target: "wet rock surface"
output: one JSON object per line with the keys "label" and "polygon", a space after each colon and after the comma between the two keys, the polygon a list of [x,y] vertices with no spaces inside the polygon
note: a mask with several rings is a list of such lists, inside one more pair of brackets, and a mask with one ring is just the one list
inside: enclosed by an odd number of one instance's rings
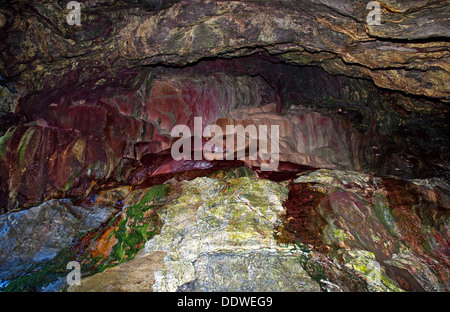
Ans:
{"label": "wet rock surface", "polygon": [[[448,273],[442,273],[448,270],[448,257],[441,247],[446,245],[448,229],[448,189],[440,191],[421,187],[410,182],[398,179],[373,177],[359,174],[335,171],[331,172],[322,170],[309,175],[300,177],[294,182],[306,183],[305,187],[321,194],[320,202],[308,213],[298,215],[287,225],[299,237],[306,238],[306,242],[312,242],[331,256],[348,262],[352,258],[361,261],[369,254],[373,261],[379,262],[381,267],[386,270],[386,274],[402,288],[409,291],[445,291]],[[288,201],[297,201],[305,192],[294,194]],[[359,255],[360,250],[368,254],[363,256]],[[416,265],[408,267],[409,260]],[[313,228],[314,222],[319,226]]]}
{"label": "wet rock surface", "polygon": [[[145,258],[156,254],[164,254],[160,269],[155,271],[152,291],[408,291],[448,291],[448,258],[445,241],[448,230],[448,191],[437,192],[402,180],[383,184],[382,179],[352,172],[321,170],[304,174],[290,184],[243,178],[224,180],[201,178],[183,184],[182,191],[175,204],[160,213],[164,224],[160,233],[146,243],[134,260],[138,270]],[[405,199],[405,184],[411,188],[434,193],[431,197],[418,195],[416,207],[400,211],[392,196]],[[70,288],[75,291],[88,289],[110,274],[105,272],[82,281],[82,286]],[[418,222],[422,210],[431,207],[436,211],[426,224]],[[134,282],[124,278],[127,282],[112,282],[112,289],[131,287]],[[121,269],[114,269],[132,276],[130,262]]]}
{"label": "wet rock surface", "polygon": [[[81,25],[69,25],[66,19],[69,10],[59,1],[10,1],[0,7],[0,291],[449,291],[449,205],[450,201],[449,46],[449,1],[409,1],[380,0],[380,25],[372,25],[367,18],[373,12],[366,1],[267,1],[157,0],[81,1]],[[251,135],[243,135],[245,155],[223,144],[215,146],[215,152],[236,157],[227,160],[209,159],[208,154],[196,159],[173,160],[171,152],[179,138],[171,136],[171,129],[182,124],[193,130],[195,117],[202,117],[201,128],[217,124],[223,131],[223,138],[239,137],[226,126],[279,126],[279,163],[275,171],[263,171],[269,161],[260,156],[251,159]],[[82,285],[67,287],[67,265],[69,261],[78,261],[82,269]],[[201,146],[191,145],[190,154],[201,153],[212,138],[202,137]],[[188,139],[195,141],[195,132]]]}
{"label": "wet rock surface", "polygon": [[51,200],[39,206],[15,213],[10,213],[0,216],[0,251],[1,256],[0,261],[0,279],[2,280],[11,275],[28,267],[37,262],[47,261],[53,258],[64,248],[70,245],[79,234],[97,228],[104,222],[108,220],[115,213],[114,209],[107,207],[93,207],[89,209],[84,207],[74,206],[70,200]]}
{"label": "wet rock surface", "polygon": [[[175,125],[185,125],[193,129],[195,116],[202,116],[203,127],[213,124],[221,125],[226,135],[226,125],[280,126],[279,160],[309,167],[353,169],[382,174],[392,174],[406,178],[442,177],[448,179],[447,136],[444,114],[431,113],[414,117],[383,110],[376,113],[368,105],[387,105],[372,85],[367,87],[357,81],[350,82],[344,77],[347,92],[365,95],[365,100],[351,100],[348,93],[339,94],[341,85],[332,90],[327,82],[321,84],[318,92],[313,84],[301,95],[295,94],[295,90],[305,87],[299,80],[305,73],[276,83],[297,81],[291,86],[292,95],[284,88],[279,95],[264,79],[250,76],[234,76],[228,69],[224,72],[215,62],[216,69],[209,73],[200,69],[189,68],[179,72],[161,69],[150,75],[137,91],[108,95],[92,102],[86,97],[78,101],[63,98],[49,103],[47,108],[34,116],[34,120],[26,123],[20,117],[9,119],[14,126],[8,128],[0,141],[0,171],[3,178],[0,182],[0,207],[3,212],[37,205],[52,198],[87,196],[91,191],[114,186],[140,184],[157,174],[186,171],[190,168],[210,168],[219,164],[170,162],[171,130]],[[323,71],[310,69],[306,71],[317,83],[330,76]],[[262,161],[247,161],[247,166],[260,167]],[[330,94],[338,98],[329,101]],[[200,66],[211,69],[207,63]],[[423,117],[419,122],[425,126],[414,124]],[[235,66],[243,64],[241,59]]]}
{"label": "wet rock surface", "polygon": [[[133,191],[126,196],[129,202],[117,216],[101,226],[68,243],[54,258],[40,262],[38,269],[23,271],[4,280],[4,290],[13,290],[19,287],[37,290],[59,290],[67,288],[65,280],[68,271],[61,269],[50,279],[36,278],[43,272],[65,266],[68,260],[76,259],[82,263],[82,285],[69,287],[68,291],[396,291],[448,291],[448,239],[449,189],[433,189],[422,185],[427,181],[410,181],[372,176],[350,171],[322,170],[301,173],[298,179],[282,182],[260,179],[255,176],[235,177],[236,171],[221,171],[209,176]],[[124,197],[123,190],[113,190],[107,193]],[[23,274],[29,276],[27,280],[20,279]]]}

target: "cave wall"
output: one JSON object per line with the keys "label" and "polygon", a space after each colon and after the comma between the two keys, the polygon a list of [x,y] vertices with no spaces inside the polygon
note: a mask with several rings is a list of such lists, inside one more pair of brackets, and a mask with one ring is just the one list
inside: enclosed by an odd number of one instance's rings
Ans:
{"label": "cave wall", "polygon": [[[280,160],[318,168],[342,168],[417,178],[441,172],[447,158],[441,149],[433,153],[428,140],[438,132],[436,148],[444,147],[447,138],[438,124],[445,122],[442,114],[416,112],[413,118],[395,110],[405,98],[386,90],[381,91],[370,81],[329,74],[320,67],[289,65],[266,53],[258,53],[250,56],[228,59],[207,60],[185,67],[161,66],[143,67],[134,79],[140,83],[134,88],[114,87],[110,86],[90,92],[91,85],[84,86],[68,95],[65,89],[51,90],[29,98],[35,104],[16,126],[9,128],[2,139],[1,170],[3,177],[1,190],[5,211],[38,203],[50,198],[85,195],[95,189],[122,183],[140,183],[157,171],[153,169],[142,174],[142,157],[170,148],[170,131],[175,125],[184,124],[193,129],[194,116],[202,116],[203,126],[214,123],[220,119],[249,120],[254,124],[277,124],[281,127]],[[410,97],[409,101],[415,103],[425,100]],[[421,122],[433,126],[427,128],[418,123],[419,117]],[[272,107],[267,111],[256,107]],[[260,164],[248,161],[249,166]]]}
{"label": "cave wall", "polygon": [[[75,259],[83,264],[83,285],[69,290],[257,291],[448,291],[448,237],[450,164],[449,81],[449,1],[433,0],[381,0],[381,25],[367,25],[367,0],[280,0],[215,1],[211,0],[81,0],[81,25],[68,25],[66,2],[10,0],[0,7],[0,291],[55,291],[66,289],[67,263]],[[192,129],[196,116],[202,116],[203,127],[217,123],[228,137],[226,125],[280,126],[279,168],[271,173],[261,170],[266,160],[243,158],[224,161],[173,159],[169,150],[176,140],[169,134],[175,125],[186,124]]]}
{"label": "cave wall", "polygon": [[367,10],[363,1],[280,1],[276,3],[265,1],[152,1],[110,2],[82,0],[82,26],[71,26],[66,23],[67,9],[57,2],[11,1],[1,9],[0,57],[1,93],[0,196],[0,206],[6,211],[61,196],[78,196],[115,183],[134,183],[146,178],[132,172],[143,166],[141,160],[146,155],[160,152],[170,146],[169,130],[176,124],[192,125],[194,115],[203,115],[204,126],[228,115],[236,108],[275,104],[274,114],[261,120],[276,120],[275,113],[289,119],[292,113],[300,120],[305,117],[304,107],[312,110],[308,117],[313,126],[321,120],[338,126],[317,125],[318,133],[335,132],[339,137],[315,145],[313,131],[303,129],[300,133],[308,133],[311,148],[286,149],[284,154],[303,153],[296,162],[316,167],[335,166],[412,178],[439,176],[448,178],[449,141],[448,108],[448,21],[444,18],[449,9],[444,1],[417,1],[408,5],[390,1],[381,1],[383,23],[379,28],[365,24]]}
{"label": "cave wall", "polygon": [[365,1],[279,1],[275,3],[268,1],[179,1],[164,10],[153,10],[147,5],[133,1],[116,1],[110,4],[104,1],[81,0],[83,14],[82,25],[73,27],[67,24],[65,18],[69,11],[60,3],[49,1],[42,4],[38,1],[26,2],[12,1],[2,8],[2,75],[8,78],[14,77],[16,90],[37,91],[63,84],[69,75],[81,85],[95,79],[102,84],[106,78],[116,77],[118,83],[123,83],[123,76],[118,78],[116,73],[142,65],[166,64],[181,65],[195,62],[206,57],[249,55],[255,48],[281,55],[287,61],[302,65],[316,63],[332,73],[371,79],[379,87],[448,100],[448,20],[449,8],[446,1],[415,1],[409,4],[388,0],[380,1],[382,12],[382,23],[378,27],[367,25],[366,18],[368,13]]}

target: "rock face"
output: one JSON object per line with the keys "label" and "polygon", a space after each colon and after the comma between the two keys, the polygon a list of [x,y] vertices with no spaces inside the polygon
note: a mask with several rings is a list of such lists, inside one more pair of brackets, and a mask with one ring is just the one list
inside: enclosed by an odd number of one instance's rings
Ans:
{"label": "rock face", "polygon": [[[279,136],[278,145],[280,161],[288,162],[318,168],[343,168],[362,169],[366,160],[359,156],[363,138],[350,124],[338,118],[331,118],[298,106],[293,106],[282,116],[277,115],[275,105],[269,105],[256,108],[241,108],[234,111],[230,114],[234,119],[225,120],[226,124],[247,126],[252,125],[259,129],[261,125],[271,126],[275,125],[279,127]],[[268,140],[268,151],[272,151],[271,140]],[[223,132],[227,135],[226,126],[222,126]]]}
{"label": "rock face", "polygon": [[[45,291],[66,290],[66,264],[78,260],[83,267],[83,283],[69,290],[141,291],[449,291],[448,226],[450,166],[449,107],[450,96],[449,1],[378,1],[380,12],[365,1],[309,0],[303,1],[123,0],[113,1],[81,0],[80,25],[68,25],[66,3],[12,0],[0,7],[0,289],[8,291]],[[243,138],[244,148],[238,151],[223,143],[215,145],[215,152],[236,156],[226,160],[210,159],[212,152],[197,159],[175,160],[171,152],[180,139],[170,133],[176,125],[186,125],[193,134],[187,139],[196,142],[195,117],[202,117],[201,128],[217,124],[226,138]],[[241,137],[226,128],[230,126],[279,128],[279,141],[269,140],[266,152],[261,138],[256,139],[259,156],[251,159],[252,137],[249,132]],[[264,156],[278,148],[276,171],[264,171],[268,161]],[[212,139],[203,135],[200,145],[192,144],[187,153],[203,152]]]}
{"label": "rock face", "polygon": [[[388,180],[352,172],[329,170],[319,170],[301,176],[291,184],[272,182],[253,178],[223,179],[200,178],[182,184],[180,197],[159,214],[164,224],[160,233],[149,240],[133,260],[82,280],[81,285],[72,287],[71,291],[145,290],[152,291],[393,291],[448,291],[448,273],[445,237],[448,230],[448,191],[438,192],[422,186],[401,180]],[[155,276],[144,280],[142,288],[135,288],[142,277],[133,272],[146,270],[149,265]],[[419,220],[428,209],[435,210],[434,216],[424,223]],[[405,200],[414,202],[412,210],[404,210]],[[160,259],[148,262],[144,259]]]}
{"label": "rock face", "polygon": [[[156,254],[165,254],[160,269],[155,272],[155,279],[152,291],[319,291],[318,284],[307,275],[297,260],[296,252],[289,248],[277,247],[273,235],[273,227],[283,210],[280,200],[286,196],[287,188],[269,181],[244,178],[227,182],[205,178],[199,178],[183,186],[183,191],[176,203],[163,212],[161,218],[164,223],[161,233],[150,240],[136,258],[127,263],[128,269],[119,269],[128,272],[147,265],[143,260]],[[108,270],[82,282],[80,287],[72,290],[89,290],[97,281],[111,275],[112,271]],[[111,286],[115,289],[124,289],[128,288],[121,280]],[[106,285],[110,285],[111,280],[107,280]]]}
{"label": "rock face", "polygon": [[74,106],[66,107],[60,103],[49,104],[48,108],[40,114],[38,120],[11,129],[2,137],[0,155],[1,160],[0,171],[3,176],[0,193],[3,201],[0,205],[8,211],[16,207],[33,205],[45,198],[61,196],[76,196],[88,193],[96,184],[105,183],[109,180],[124,183],[135,178],[129,174],[138,166],[137,162],[146,154],[156,153],[168,148],[170,141],[170,131],[175,124],[183,124],[192,126],[193,117],[202,114],[205,124],[225,116],[231,108],[241,105],[258,105],[260,101],[257,84],[250,78],[235,78],[229,75],[220,75],[208,78],[207,82],[201,80],[205,76],[192,78],[181,76],[161,80],[132,94],[108,98],[94,103],[88,103],[84,100]]}
{"label": "rock face", "polygon": [[[2,212],[33,206],[52,198],[86,195],[94,188],[113,183],[138,183],[141,179],[131,173],[139,169],[145,155],[158,153],[170,146],[170,131],[175,124],[192,125],[194,116],[201,116],[205,126],[223,118],[231,118],[235,109],[277,103],[275,112],[289,118],[293,113],[301,120],[289,121],[300,127],[302,117],[309,121],[308,129],[300,129],[292,146],[284,146],[284,156],[294,163],[324,168],[336,166],[410,178],[449,176],[448,99],[448,42],[444,40],[449,26],[444,17],[449,6],[440,1],[406,6],[380,1],[383,16],[381,26],[366,26],[367,9],[361,2],[307,1],[294,5],[288,1],[279,2],[153,1],[103,3],[83,1],[82,26],[71,26],[66,23],[67,10],[56,2],[26,4],[12,1],[2,9],[1,65],[0,148],[0,207]],[[291,110],[295,106],[307,107],[316,112],[307,117]],[[411,30],[414,18],[420,21],[421,34]],[[320,138],[316,136],[314,127],[319,127]],[[430,17],[431,11],[442,12]]]}
{"label": "rock face", "polygon": [[[120,94],[107,94],[93,101],[86,98],[78,100],[63,98],[53,102],[34,116],[34,121],[10,127],[0,141],[0,171],[3,178],[0,182],[0,206],[4,212],[32,206],[52,198],[88,195],[92,190],[120,184],[138,184],[158,173],[168,171],[154,159],[165,159],[160,154],[168,155],[171,142],[170,131],[174,126],[183,124],[193,129],[194,116],[202,117],[203,127],[226,120],[228,124],[278,125],[280,129],[280,161],[318,168],[335,168],[363,170],[406,177],[447,176],[448,159],[438,151],[447,149],[443,145],[447,139],[440,125],[444,117],[431,115],[437,125],[427,127],[415,126],[414,119],[407,119],[393,112],[388,116],[381,112],[375,115],[359,100],[352,99],[348,94],[356,92],[367,100],[377,98],[373,103],[384,103],[372,85],[367,87],[359,81],[340,78],[347,91],[333,90],[321,83],[317,92],[315,82],[294,98],[285,85],[279,95],[270,85],[281,81],[266,75],[270,67],[256,72],[265,77],[233,76],[229,63],[204,63],[198,68],[180,71],[160,69],[148,77],[138,90]],[[317,83],[330,76],[321,70],[307,69],[305,73],[310,73]],[[304,75],[292,74],[285,82],[295,90],[299,87],[295,79]],[[239,69],[239,73],[256,74],[255,70]],[[260,166],[261,162],[247,162],[249,166]],[[233,66],[244,64],[245,60],[240,58]],[[354,108],[344,107],[343,102],[350,103]],[[335,97],[335,101],[325,100],[331,95]],[[171,168],[184,167],[178,163]],[[260,67],[269,66],[266,61]]]}
{"label": "rock face", "polygon": [[[312,174],[299,177],[290,191],[286,215],[287,219],[292,218],[287,227],[299,239],[317,246],[322,250],[326,250],[331,257],[345,260],[347,266],[360,261],[368,261],[368,257],[385,269],[388,276],[397,282],[400,287],[409,291],[444,291],[448,282],[447,263],[448,259],[442,249],[445,244],[448,230],[449,196],[448,190],[442,192],[437,189],[431,189],[398,179],[372,177],[365,175],[339,171],[325,171],[321,170]],[[303,196],[308,194],[305,189],[312,193],[317,200],[309,205],[302,205]],[[358,263],[358,270],[364,271],[366,263]],[[425,216],[426,222],[422,221]]]}
{"label": "rock face", "polygon": [[98,227],[104,222],[108,220],[114,213],[113,209],[96,207],[89,209],[73,205],[69,200],[52,200],[39,206],[21,212],[5,214],[0,217],[0,224],[1,242],[0,249],[1,253],[0,264],[0,280],[24,269],[37,262],[47,261],[53,258],[64,248],[71,244],[80,233],[85,232]]}
{"label": "rock face", "polygon": [[299,290],[310,291],[319,290],[318,286],[306,273],[289,250],[277,249],[276,242],[273,238],[273,227],[283,210],[281,199],[286,195],[286,189],[264,180],[255,181],[243,178],[239,181],[230,181],[231,185],[206,179],[198,179],[189,184],[177,204],[169,208],[162,219],[164,225],[160,234],[146,244],[142,254],[163,251],[167,253],[164,260],[164,269],[155,273],[154,291],[175,291],[179,289],[195,291],[285,291]]}
{"label": "rock face", "polygon": [[[80,286],[70,286],[69,291],[403,291],[448,291],[448,238],[449,191],[444,182],[421,180],[412,182],[399,179],[375,177],[355,172],[323,169],[303,173],[295,181],[275,182],[246,175],[245,170],[225,171],[189,181],[171,182],[141,190],[115,189],[84,201],[79,209],[93,207],[112,201],[124,204],[122,211],[98,228],[86,232],[75,241],[65,240],[36,266],[14,273],[4,274],[3,290],[59,290],[66,287],[67,263],[75,260],[81,263],[83,278]],[[28,247],[19,245],[20,237],[27,237],[27,232],[18,234],[25,223],[12,222],[6,231],[12,255]],[[10,213],[3,218],[10,220],[43,208],[37,207],[23,212]],[[40,245],[34,244],[33,250],[25,255],[39,255]],[[2,268],[11,268],[5,261]],[[53,201],[41,206],[47,208]],[[21,252],[16,256],[27,257]]]}
{"label": "rock face", "polygon": [[[371,79],[380,87],[439,98],[448,98],[448,43],[443,39],[448,35],[449,25],[446,19],[449,9],[446,1],[415,1],[413,6],[390,1],[379,1],[382,10],[380,27],[367,25],[366,20],[369,13],[366,2],[344,1],[304,1],[300,4],[288,1],[274,3],[270,1],[219,2],[213,1],[180,1],[164,10],[146,13],[146,8],[153,9],[165,8],[176,1],[141,1],[143,6],[133,3],[119,1],[106,10],[96,1],[83,1],[82,27],[71,28],[64,20],[68,11],[57,2],[50,2],[46,5],[28,4],[12,1],[1,12],[6,18],[2,29],[8,31],[4,41],[3,64],[5,77],[13,77],[21,72],[20,85],[32,84],[34,90],[46,88],[50,80],[46,76],[50,66],[61,69],[59,75],[66,76],[74,74],[80,78],[79,83],[89,82],[93,84],[108,77],[119,68],[161,63],[178,65],[195,62],[201,58],[224,55],[248,54],[256,46],[274,53],[284,54],[291,61],[303,64],[318,61],[329,71]],[[75,65],[70,58],[80,56],[79,61]],[[86,68],[90,78],[81,73]],[[97,80],[91,82],[92,76],[98,76]],[[103,49],[95,49],[100,44]]]}

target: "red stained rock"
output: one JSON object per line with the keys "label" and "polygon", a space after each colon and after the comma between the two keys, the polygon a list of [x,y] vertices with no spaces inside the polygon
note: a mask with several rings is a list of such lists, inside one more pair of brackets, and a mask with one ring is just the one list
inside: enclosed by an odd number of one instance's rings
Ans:
{"label": "red stained rock", "polygon": [[398,178],[383,178],[373,186],[368,179],[361,185],[351,179],[344,183],[336,184],[335,176],[322,172],[324,180],[319,179],[315,182],[301,183],[291,183],[288,198],[285,202],[286,214],[284,225],[278,238],[280,242],[301,242],[312,246],[318,251],[328,253],[330,257],[339,259],[349,250],[365,250],[371,252],[384,268],[388,276],[404,289],[410,291],[421,291],[435,289],[448,284],[448,270],[450,263],[448,255],[449,245],[448,237],[449,195],[448,191],[437,188],[427,188]]}
{"label": "red stained rock", "polygon": [[284,204],[286,210],[285,223],[286,229],[281,240],[287,240],[287,242],[294,243],[300,241],[304,244],[309,244],[313,245],[321,251],[326,252],[329,248],[322,242],[322,232],[324,227],[327,223],[320,215],[317,208],[325,195],[312,188],[307,184],[291,184],[287,200]]}

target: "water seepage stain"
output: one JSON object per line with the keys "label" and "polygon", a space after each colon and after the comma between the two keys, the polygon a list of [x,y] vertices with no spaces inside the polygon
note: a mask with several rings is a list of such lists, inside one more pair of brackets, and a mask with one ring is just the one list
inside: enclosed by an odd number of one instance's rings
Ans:
{"label": "water seepage stain", "polygon": [[300,241],[306,245],[312,245],[318,250],[322,252],[327,252],[329,248],[323,242],[323,230],[327,222],[318,212],[317,206],[319,205],[326,194],[312,188],[313,183],[290,183],[289,188],[288,199],[283,203],[286,210],[285,218],[283,221],[283,226],[280,234],[277,238],[280,243],[296,243]]}

